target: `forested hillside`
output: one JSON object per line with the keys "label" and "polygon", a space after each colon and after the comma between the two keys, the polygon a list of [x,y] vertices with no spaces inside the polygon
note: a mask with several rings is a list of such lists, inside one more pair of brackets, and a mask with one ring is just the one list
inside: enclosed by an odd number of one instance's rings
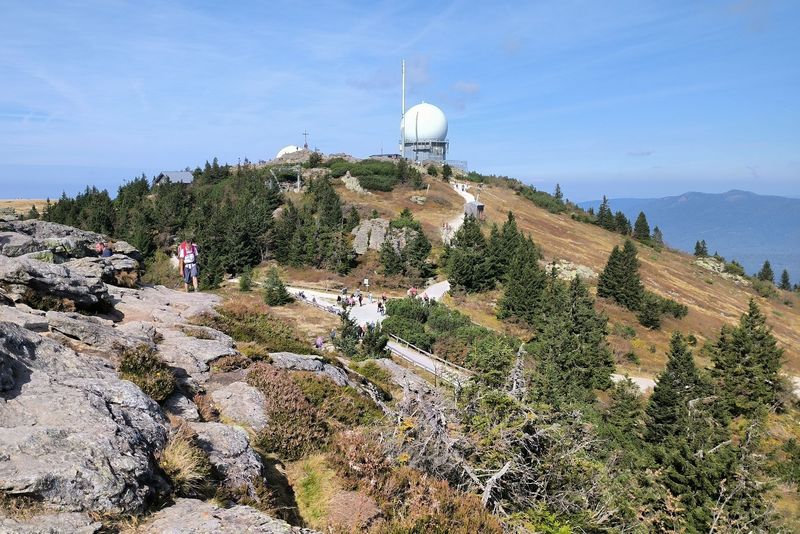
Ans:
{"label": "forested hillside", "polygon": [[[293,384],[263,362],[263,351],[229,363],[249,370],[247,382],[271,399],[269,418],[276,423],[253,437],[258,448],[285,459],[323,463],[312,472],[333,472],[349,488],[375,499],[383,509],[387,523],[369,526],[375,532],[500,532],[501,526],[533,532],[666,532],[767,531],[786,525],[796,529],[800,460],[798,403],[786,374],[800,374],[800,318],[798,294],[722,275],[696,264],[695,257],[667,249],[643,215],[634,222],[605,212],[594,216],[565,201],[559,190],[550,195],[513,180],[456,172],[454,178],[485,204],[485,219],[460,217],[463,200],[448,182],[449,167],[322,159],[319,155],[305,163],[303,191],[292,191],[290,173],[283,188],[278,167],[209,165],[195,171],[195,183],[151,185],[143,178],[123,186],[115,199],[91,188],[74,200],[66,197],[45,209],[44,218],[109,233],[140,246],[149,259],[149,270],[155,270],[186,234],[200,244],[203,284],[213,290],[229,275],[240,275],[241,294],[228,286],[218,291],[230,302],[221,316],[203,322],[256,349],[275,340],[261,336],[267,317],[289,300],[282,281],[325,289],[353,288],[368,276],[371,291],[404,289],[447,278],[452,291],[441,301],[410,297],[388,300],[384,322],[362,329],[344,312],[331,341],[333,354],[355,368],[387,360],[387,334],[395,334],[469,371],[470,381],[453,390],[404,388],[398,399],[381,398],[387,420],[354,420],[337,395],[314,383]],[[367,223],[386,232],[380,247],[355,254],[353,230]],[[655,389],[644,394],[633,381],[611,379],[625,370],[635,377],[657,377]],[[252,271],[253,285],[262,285],[266,309],[247,294]],[[437,510],[424,494],[437,492],[449,511]],[[384,373],[366,370],[378,386],[393,380]],[[457,226],[450,240],[441,238],[448,224]],[[409,516],[416,499],[425,504]],[[298,329],[309,328],[299,312]]]}

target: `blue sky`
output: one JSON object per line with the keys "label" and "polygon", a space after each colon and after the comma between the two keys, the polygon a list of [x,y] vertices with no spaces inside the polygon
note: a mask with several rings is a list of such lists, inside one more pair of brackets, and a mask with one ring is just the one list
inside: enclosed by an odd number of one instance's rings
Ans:
{"label": "blue sky", "polygon": [[302,131],[309,130],[312,147],[361,156],[396,148],[400,111],[400,60],[408,63],[408,106],[424,99],[443,108],[450,122],[451,158],[468,161],[470,169],[517,177],[549,191],[557,181],[571,199],[662,196],[691,190],[713,192],[734,188],[800,197],[800,1],[721,1],[395,2],[163,2],[83,1],[66,3],[4,0],[0,14],[0,197],[57,197],[63,189],[72,194],[88,182],[112,189],[137,174],[195,166],[217,155],[221,161],[270,159],[285,144],[302,144]]}

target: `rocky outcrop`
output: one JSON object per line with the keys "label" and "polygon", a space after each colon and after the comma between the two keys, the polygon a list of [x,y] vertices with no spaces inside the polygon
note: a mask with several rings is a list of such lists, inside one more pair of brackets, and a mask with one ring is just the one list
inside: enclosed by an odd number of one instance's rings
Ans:
{"label": "rocky outcrop", "polygon": [[100,278],[91,275],[87,276],[73,271],[62,265],[51,264],[27,258],[10,258],[0,255],[0,287],[10,299],[16,302],[23,302],[34,307],[53,307],[73,305],[77,308],[88,309],[109,308],[113,304],[106,285]]}
{"label": "rocky outcrop", "polygon": [[0,517],[0,532],[4,533],[25,534],[93,534],[101,531],[102,523],[93,519],[86,514],[74,512],[65,512],[63,513],[50,513],[17,519]]}
{"label": "rocky outcrop", "polygon": [[[54,258],[63,260],[97,255],[94,248],[98,242],[108,241],[107,237],[97,233],[81,230],[73,227],[35,219],[19,221],[4,222],[0,228],[0,254],[11,257],[38,252],[49,252]],[[143,259],[140,252],[125,241],[115,241],[112,247],[115,253],[126,255],[140,263]]]}
{"label": "rocky outcrop", "polygon": [[82,315],[78,313],[68,313],[53,311],[46,312],[46,318],[50,331],[59,333],[93,347],[104,349],[108,351],[114,350],[131,349],[141,345],[154,345],[152,337],[141,331],[122,330],[115,327],[113,322],[95,317]]}
{"label": "rocky outcrop", "polygon": [[598,278],[597,273],[589,267],[583,265],[575,264],[566,260],[554,260],[550,262],[540,260],[539,264],[549,273],[555,268],[557,278],[564,280],[570,281],[576,277],[580,277],[584,281]]}
{"label": "rocky outcrop", "polygon": [[177,499],[175,504],[154,514],[149,522],[136,530],[136,534],[236,534],[245,533],[278,534],[314,534],[315,531],[291,526],[286,522],[272,518],[252,507],[239,505],[228,508],[221,508],[212,503],[189,499]]}
{"label": "rocky outcrop", "polygon": [[242,429],[215,422],[199,422],[190,424],[191,429],[197,434],[197,445],[208,454],[210,462],[221,477],[224,485],[235,490],[246,488],[249,497],[256,499],[260,498],[253,482],[262,478],[263,465],[260,457],[249,445],[247,433]]}
{"label": "rocky outcrop", "polygon": [[275,367],[287,370],[302,371],[306,371],[325,376],[330,379],[339,386],[346,386],[351,384],[346,372],[342,369],[331,364],[325,361],[322,357],[314,355],[302,355],[286,352],[278,352],[274,353],[270,353],[271,364]]}
{"label": "rocky outcrop", "polygon": [[49,324],[44,311],[32,309],[22,303],[15,307],[7,305],[0,305],[0,322],[7,322],[15,324],[21,327],[34,332],[48,332]]}
{"label": "rocky outcrop", "polygon": [[394,248],[399,251],[403,249],[409,241],[416,236],[416,231],[408,228],[398,229],[392,229],[388,220],[380,218],[376,218],[363,221],[355,228],[350,232],[354,236],[353,245],[353,250],[358,254],[364,254],[369,250],[379,250],[385,241],[388,239]]}
{"label": "rocky outcrop", "polygon": [[176,392],[166,399],[163,403],[163,409],[169,414],[184,419],[185,421],[196,422],[200,421],[200,417],[197,406],[193,402],[180,392]]}
{"label": "rocky outcrop", "polygon": [[115,254],[109,257],[85,257],[68,261],[63,265],[86,276],[91,276],[99,279],[106,283],[124,287],[134,287],[137,281],[140,267],[139,262],[127,256],[120,254]]}
{"label": "rocky outcrop", "polygon": [[732,281],[736,284],[750,287],[752,284],[750,280],[745,277],[734,273],[726,272],[726,266],[725,262],[711,256],[706,257],[699,257],[695,259],[695,264],[702,268],[713,272],[721,277]]}
{"label": "rocky outcrop", "polygon": [[263,393],[257,389],[241,381],[237,381],[210,393],[211,398],[221,417],[225,420],[248,427],[257,432],[263,430],[267,425],[269,420],[265,412],[266,405]]}
{"label": "rocky outcrop", "polygon": [[360,183],[357,177],[352,176],[348,170],[347,173],[340,178],[347,189],[356,192],[360,194],[371,194],[363,188]]}
{"label": "rocky outcrop", "polygon": [[166,421],[158,405],[131,382],[120,380],[106,361],[86,355],[80,355],[58,343],[9,323],[0,323],[0,474],[0,490],[8,494],[29,496],[59,510],[133,513],[144,510],[145,504],[164,483],[153,461],[154,454],[164,446],[167,438]]}
{"label": "rocky outcrop", "polygon": [[199,385],[207,381],[209,377],[211,362],[224,356],[239,354],[230,338],[224,341],[219,341],[215,339],[202,339],[190,336],[176,330],[166,329],[162,331],[163,340],[158,346],[159,355],[176,371],[176,376],[181,383],[192,389],[197,389]]}

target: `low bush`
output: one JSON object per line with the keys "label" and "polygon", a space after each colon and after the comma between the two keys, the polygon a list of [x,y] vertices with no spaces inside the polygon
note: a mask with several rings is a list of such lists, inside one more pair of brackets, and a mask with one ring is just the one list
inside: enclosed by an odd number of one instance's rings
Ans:
{"label": "low bush", "polygon": [[[741,264],[734,260],[730,262],[726,262],[724,268],[724,272],[744,277],[746,274],[744,268]],[[724,261],[724,258],[721,259]]]}
{"label": "low bush", "polygon": [[451,332],[463,327],[469,326],[471,322],[470,318],[456,310],[437,305],[430,307],[427,322],[428,327],[439,332]]}
{"label": "low bush", "polygon": [[308,401],[322,412],[325,416],[338,422],[347,427],[352,427],[370,424],[380,419],[383,413],[372,401],[364,397],[351,387],[340,387],[327,378],[314,376],[308,373],[294,373],[291,378],[300,387]]}
{"label": "low bush", "polygon": [[247,266],[241,274],[239,278],[239,290],[242,292],[247,292],[251,291],[252,283],[252,271],[251,267]]}
{"label": "low bush", "polygon": [[387,192],[392,191],[397,184],[397,181],[394,177],[377,175],[363,175],[358,177],[359,184],[365,189],[372,191],[378,191]]}
{"label": "low bush", "polygon": [[254,361],[242,354],[233,354],[235,355],[224,356],[213,361],[211,364],[212,369],[218,372],[228,372],[249,367]]}
{"label": "low bush", "polygon": [[271,306],[279,306],[293,302],[294,299],[288,292],[280,277],[279,273],[276,267],[272,267],[269,272],[266,279],[263,284],[263,295],[265,303]]}
{"label": "low bush", "polygon": [[633,339],[636,335],[635,329],[627,325],[619,323],[615,323],[613,327],[612,334],[613,334],[628,340]]}
{"label": "low bush", "polygon": [[391,316],[386,318],[382,323],[382,329],[384,333],[397,336],[408,342],[429,352],[436,338],[434,334],[425,331],[425,327],[421,322],[399,316]]}
{"label": "low bush", "polygon": [[217,422],[219,419],[219,413],[209,395],[202,393],[196,393],[192,399],[197,407],[200,417],[203,422]]}
{"label": "low bush", "polygon": [[356,364],[352,365],[353,370],[359,373],[380,387],[387,391],[391,389],[392,375],[385,369],[372,360],[368,360],[361,364]]}
{"label": "low bush", "polygon": [[146,394],[158,402],[164,401],[175,391],[177,383],[173,372],[162,358],[157,354],[156,349],[148,345],[141,345],[135,348],[123,350],[118,370],[121,378],[133,382]]}
{"label": "low bush", "polygon": [[286,372],[262,363],[257,363],[250,368],[247,377],[247,383],[258,389],[264,394],[266,402],[265,409],[269,422],[266,428],[257,434],[255,440],[257,445],[266,452],[278,454],[282,459],[291,460],[299,459],[308,452],[321,446],[327,441],[328,427],[318,416],[317,410],[307,399],[302,389]]}
{"label": "low bush", "polygon": [[424,323],[427,321],[431,309],[435,306],[435,302],[426,304],[422,299],[411,297],[407,297],[402,299],[392,299],[386,302],[386,314],[393,317],[400,317]]}
{"label": "low bush", "polygon": [[755,278],[752,278],[752,286],[755,292],[760,296],[764,298],[771,298],[777,296],[777,291],[773,283]]}
{"label": "low bush", "polygon": [[169,479],[177,496],[186,497],[199,497],[208,496],[211,486],[212,467],[207,454],[196,444],[196,434],[186,425],[182,425],[177,428],[158,458],[158,464]]}
{"label": "low bush", "polygon": [[181,282],[181,277],[179,271],[172,263],[169,257],[165,252],[158,250],[152,258],[148,259],[145,263],[145,270],[142,279],[142,283],[153,285],[164,285],[165,287],[172,288],[178,287]]}

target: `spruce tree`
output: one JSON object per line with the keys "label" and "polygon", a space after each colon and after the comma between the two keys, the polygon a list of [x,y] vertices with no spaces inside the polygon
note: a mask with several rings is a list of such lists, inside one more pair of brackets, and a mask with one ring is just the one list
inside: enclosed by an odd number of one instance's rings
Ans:
{"label": "spruce tree", "polygon": [[617,211],[614,217],[614,222],[615,230],[619,233],[626,236],[631,234],[631,225],[629,220],[622,211]]}
{"label": "spruce tree", "polygon": [[559,184],[557,182],[554,192],[553,196],[557,201],[562,202],[563,202],[563,194]]}
{"label": "spruce tree", "polygon": [[751,417],[763,408],[772,406],[776,401],[781,390],[779,373],[783,356],[783,350],[777,346],[777,342],[766,323],[766,319],[754,300],[750,299],[747,313],[743,314],[737,327],[724,326],[712,353],[713,368],[712,373],[731,414]]}
{"label": "spruce tree", "polygon": [[605,426],[604,431],[620,446],[633,452],[637,452],[641,450],[645,427],[644,422],[644,408],[640,388],[626,375],[622,380],[616,383],[610,391],[611,403],[602,415]]}
{"label": "spruce tree", "polygon": [[779,288],[783,290],[790,291],[792,288],[788,271],[786,268],[782,272],[780,281]]}
{"label": "spruce tree", "polygon": [[602,297],[611,298],[619,304],[633,311],[639,310],[644,292],[638,272],[638,262],[636,248],[631,240],[627,239],[622,250],[615,246],[602,273],[600,274],[598,282],[598,296]]}
{"label": "spruce tree", "polygon": [[652,233],[651,238],[652,242],[657,246],[663,246],[664,243],[663,238],[663,234],[659,227],[655,226]]}
{"label": "spruce tree", "polygon": [[650,329],[656,330],[660,328],[661,324],[662,309],[661,300],[655,295],[645,292],[641,302],[637,318],[640,324]]}
{"label": "spruce tree", "polygon": [[32,205],[27,215],[27,219],[39,219],[40,215],[35,205]]}
{"label": "spruce tree", "polygon": [[271,306],[280,306],[292,302],[294,299],[288,292],[280,277],[277,267],[272,267],[269,272],[267,277],[263,284],[263,295],[265,303]]}
{"label": "spruce tree", "polygon": [[383,273],[388,276],[401,274],[403,270],[403,264],[401,255],[395,248],[391,240],[392,239],[386,239],[382,244],[380,249],[379,258],[380,262],[383,267]]}
{"label": "spruce tree", "polygon": [[650,443],[659,444],[671,437],[678,435],[683,429],[686,422],[689,401],[700,396],[702,391],[702,384],[691,353],[683,337],[679,332],[675,332],[672,336],[665,370],[658,378],[646,409],[647,421],[646,438]]}
{"label": "spruce tree", "polygon": [[774,284],[774,274],[769,261],[767,259],[764,263],[757,275],[757,278],[762,281],[767,281]]}
{"label": "spruce tree", "polygon": [[457,287],[468,292],[484,291],[494,287],[495,281],[495,275],[492,271],[492,259],[488,253],[488,247],[477,219],[467,214],[461,227],[455,234],[451,242],[451,246],[448,252],[448,265],[450,273],[450,283]]}
{"label": "spruce tree", "polygon": [[694,253],[696,257],[708,257],[708,249],[705,240],[699,240],[701,241],[696,241]]}
{"label": "spruce tree", "polygon": [[622,254],[618,246],[615,245],[608,259],[605,267],[598,277],[597,295],[600,297],[616,299],[616,295],[620,293],[621,282],[622,276],[621,272],[622,266]]}
{"label": "spruce tree", "polygon": [[635,222],[633,230],[633,235],[634,239],[645,242],[649,241],[650,237],[650,228],[645,215],[641,210]]}
{"label": "spruce tree", "polygon": [[542,300],[547,281],[547,275],[538,263],[538,250],[529,238],[518,243],[517,248],[512,257],[508,272],[507,280],[504,286],[504,292],[499,304],[498,317],[502,319],[513,317],[523,321],[530,326],[534,326],[538,324],[543,307]]}
{"label": "spruce tree", "polygon": [[604,194],[602,202],[598,209],[597,216],[597,224],[601,227],[611,231],[616,231],[616,226],[614,217],[609,206],[608,200]]}

